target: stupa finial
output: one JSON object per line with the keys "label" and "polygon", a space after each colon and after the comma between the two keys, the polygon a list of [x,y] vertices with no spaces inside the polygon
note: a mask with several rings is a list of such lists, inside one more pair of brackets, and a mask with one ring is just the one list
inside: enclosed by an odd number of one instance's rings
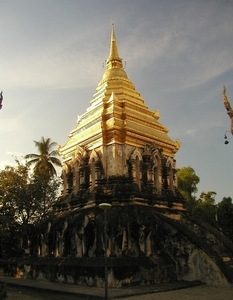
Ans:
{"label": "stupa finial", "polygon": [[113,20],[111,24],[112,26],[111,37],[110,52],[109,57],[107,61],[107,69],[116,68],[123,68],[122,60],[119,56],[117,46],[115,34],[114,28],[114,24]]}

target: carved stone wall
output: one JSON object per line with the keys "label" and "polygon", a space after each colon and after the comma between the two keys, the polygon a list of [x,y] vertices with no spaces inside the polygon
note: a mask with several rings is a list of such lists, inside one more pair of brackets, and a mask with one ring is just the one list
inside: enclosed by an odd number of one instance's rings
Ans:
{"label": "carved stone wall", "polygon": [[144,192],[149,192],[153,194],[161,195],[163,192],[168,191],[175,194],[177,190],[176,165],[176,160],[172,157],[168,157],[164,155],[161,149],[156,148],[155,144],[146,145],[143,149],[125,145],[112,144],[114,145],[105,146],[91,151],[87,151],[83,149],[79,155],[76,155],[64,164],[62,173],[63,183],[63,196],[72,193],[76,196],[80,190],[85,190],[90,189],[91,192],[97,187],[101,180],[113,177],[124,177],[129,179],[137,186],[139,191]]}

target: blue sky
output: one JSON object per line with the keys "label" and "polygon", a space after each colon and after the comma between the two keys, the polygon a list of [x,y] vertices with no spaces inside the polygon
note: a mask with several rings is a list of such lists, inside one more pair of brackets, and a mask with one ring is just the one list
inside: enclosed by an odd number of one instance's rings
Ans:
{"label": "blue sky", "polygon": [[96,88],[104,73],[103,63],[109,54],[111,22],[114,21],[119,54],[126,63],[126,72],[150,109],[160,111],[160,122],[168,128],[170,137],[174,140],[179,139],[182,145],[176,156],[178,167],[189,166],[193,167],[200,178],[197,196],[202,192],[215,191],[217,203],[224,197],[233,196],[233,137],[228,133],[229,144],[224,146],[224,132],[230,128],[230,120],[225,111],[222,101],[222,86],[226,85],[228,100],[233,104],[233,1],[229,0],[165,0],[161,1],[153,0],[86,0],[33,0],[0,0],[0,88],[4,93],[3,107],[0,113],[0,166],[14,162],[13,156],[20,158],[27,154],[36,152],[33,140],[40,140],[42,136],[49,137],[61,145],[65,143],[71,130],[75,128],[77,116],[83,114],[88,107]]}

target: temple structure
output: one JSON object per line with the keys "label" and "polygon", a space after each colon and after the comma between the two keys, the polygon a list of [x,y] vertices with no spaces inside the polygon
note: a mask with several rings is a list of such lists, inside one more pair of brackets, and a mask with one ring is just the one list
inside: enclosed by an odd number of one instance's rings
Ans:
{"label": "temple structure", "polygon": [[[63,187],[62,194],[54,210],[54,217],[39,225],[30,236],[30,256],[7,262],[15,268],[14,274],[21,272],[21,276],[46,279],[67,283],[104,286],[104,269],[106,254],[108,267],[108,285],[114,287],[119,287],[129,284],[143,284],[181,280],[199,280],[212,284],[228,284],[233,278],[231,271],[222,259],[222,253],[229,257],[233,251],[233,244],[220,233],[200,220],[193,219],[186,214],[185,201],[177,190],[176,163],[175,155],[181,144],[171,139],[165,126],[159,122],[159,112],[150,110],[128,77],[123,67],[122,60],[118,53],[116,37],[112,26],[110,52],[106,65],[106,69],[86,112],[78,118],[76,126],[70,133],[68,141],[58,150],[64,162],[62,171]],[[100,206],[103,202],[112,206],[106,213],[106,223],[103,211]],[[107,240],[103,239],[106,232]]]}

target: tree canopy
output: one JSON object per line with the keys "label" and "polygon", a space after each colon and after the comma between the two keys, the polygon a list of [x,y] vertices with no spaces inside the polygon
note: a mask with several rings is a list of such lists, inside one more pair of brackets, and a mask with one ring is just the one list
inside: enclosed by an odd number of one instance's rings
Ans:
{"label": "tree canopy", "polygon": [[217,220],[220,225],[223,232],[233,241],[233,207],[232,198],[230,197],[224,197],[222,201],[217,205]]}
{"label": "tree canopy", "polygon": [[202,192],[199,197],[196,197],[197,190],[197,185],[200,180],[195,171],[192,167],[188,166],[177,170],[178,184],[178,188],[180,192],[184,197],[187,201],[186,205],[187,211],[190,215],[203,220],[219,229],[221,227],[222,232],[226,235],[233,241],[233,205],[231,197],[224,197],[220,203],[216,204],[215,201],[216,192],[214,191]]}
{"label": "tree canopy", "polygon": [[198,191],[197,185],[200,181],[200,179],[197,175],[195,171],[192,167],[188,166],[189,167],[185,167],[178,169],[177,173],[178,181],[178,188],[180,192],[187,201],[186,206],[188,213],[196,217],[202,218],[206,221],[210,223],[214,223],[215,217],[215,198],[216,194],[214,191],[202,192],[198,199],[196,195]]}
{"label": "tree canopy", "polygon": [[48,182],[41,176],[35,176],[26,165],[17,162],[17,166],[7,166],[4,170],[0,171],[0,196],[1,210],[8,218],[13,219],[20,224],[36,223],[47,217],[59,193],[60,179],[58,178],[53,178]]}
{"label": "tree canopy", "polygon": [[198,190],[197,187],[198,182],[199,184],[200,179],[196,174],[194,169],[190,166],[189,166],[178,169],[177,171],[178,185],[178,189],[183,196],[187,201],[187,210],[191,212],[194,206],[195,206],[196,194]]}
{"label": "tree canopy", "polygon": [[[29,154],[25,156],[26,164],[21,163],[16,159],[16,166],[6,166],[4,170],[0,170],[0,254],[3,255],[17,254],[19,249],[27,249],[27,237],[29,229],[33,226],[50,217],[53,213],[53,207],[56,201],[57,201],[61,179],[56,176],[57,174],[55,167],[60,167],[62,164],[59,158],[57,157],[58,153],[54,148],[57,144],[50,139],[42,137],[40,142],[35,141],[39,154]],[[21,242],[21,247],[16,248]],[[29,166],[34,166],[33,170]]]}
{"label": "tree canopy", "polygon": [[[1,251],[3,254],[3,248],[7,250],[8,255],[13,251],[17,253],[17,246],[19,243],[24,244],[24,248],[27,248],[27,239],[25,238],[28,234],[30,226],[35,225],[48,218],[53,214],[53,206],[57,199],[59,191],[60,182],[60,178],[51,178],[49,181],[45,180],[43,176],[38,176],[31,172],[29,166],[22,164],[18,161],[16,161],[16,166],[6,166],[5,169],[0,171],[0,243],[2,247]],[[11,247],[12,251],[7,248]]]}
{"label": "tree canopy", "polygon": [[208,191],[207,193],[203,192],[201,194],[195,204],[195,206],[193,209],[193,215],[202,219],[206,222],[210,224],[215,225],[216,222],[215,217],[216,213],[216,209],[215,200],[216,192],[212,191]]}

